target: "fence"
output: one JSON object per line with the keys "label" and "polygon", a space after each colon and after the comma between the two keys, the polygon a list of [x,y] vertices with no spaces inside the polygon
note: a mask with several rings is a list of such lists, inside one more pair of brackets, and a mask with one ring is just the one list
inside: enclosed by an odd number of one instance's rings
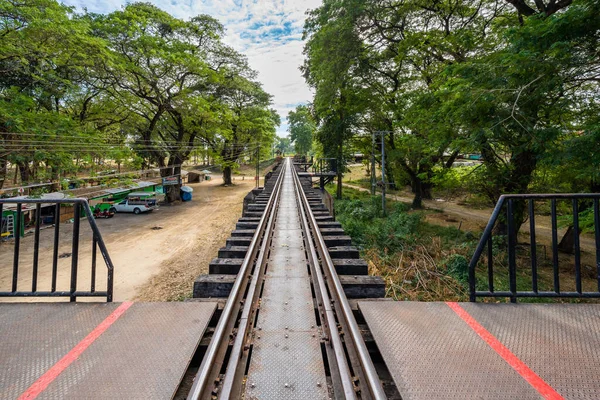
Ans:
{"label": "fence", "polygon": [[[86,199],[62,199],[58,200],[38,199],[0,199],[0,216],[4,208],[10,207],[17,210],[13,230],[16,234],[12,234],[13,254],[11,291],[0,291],[0,297],[69,297],[70,301],[76,301],[77,297],[105,297],[107,302],[111,302],[113,298],[113,278],[114,268],[107,250],[88,203]],[[42,207],[54,207],[54,230],[51,275],[51,281],[48,290],[41,290],[38,286],[41,224],[42,220],[41,211]],[[71,243],[70,290],[57,290],[58,267],[61,221],[61,205],[73,205],[73,225]],[[35,215],[33,221],[33,259],[31,287],[25,290],[19,287],[19,274],[22,267],[20,261],[22,237],[19,233],[22,229],[22,214],[25,207],[34,207]],[[92,231],[92,242],[90,276],[90,285],[89,290],[77,290],[77,283],[79,267],[80,231],[82,221],[87,221]],[[97,255],[99,249],[107,269],[106,289],[98,291],[96,287],[97,269]]]}
{"label": "fence", "polygon": [[[516,302],[517,298],[549,297],[554,298],[600,298],[600,215],[599,206],[600,194],[532,194],[530,195],[505,195],[501,196],[486,227],[469,265],[469,282],[470,300],[475,302],[478,297],[499,297],[510,298],[511,302]],[[540,272],[550,272],[540,270],[536,229],[541,229],[536,224],[536,204],[549,205],[551,238],[551,286],[540,282]],[[592,272],[595,278],[586,279],[587,287],[583,286],[582,271],[580,233],[580,216],[584,212],[592,218],[595,249],[595,265]],[[569,222],[568,235],[573,235],[568,240],[573,258],[573,264],[561,269],[559,253],[558,226],[559,219],[557,210],[558,204],[568,212],[563,212],[560,218]],[[527,272],[517,265],[517,257],[519,248],[517,238],[517,223],[528,220],[529,229],[528,262]],[[498,267],[495,263],[495,252],[506,249],[508,272],[508,288],[502,287],[499,291],[495,284],[495,279]],[[485,250],[487,261],[486,271],[482,271],[480,261]],[[569,281],[568,290],[564,290],[562,284]],[[493,238],[496,230],[496,244]],[[594,282],[593,287],[589,286],[590,281]],[[571,214],[569,219],[563,214]]]}

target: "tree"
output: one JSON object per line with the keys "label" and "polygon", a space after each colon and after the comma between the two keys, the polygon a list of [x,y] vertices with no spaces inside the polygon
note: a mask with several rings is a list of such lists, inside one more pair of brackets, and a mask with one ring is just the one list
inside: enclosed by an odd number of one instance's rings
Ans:
{"label": "tree", "polygon": [[292,145],[290,138],[286,137],[277,137],[276,140],[275,149],[277,153],[284,156],[287,153],[293,152],[294,150],[294,145]]}
{"label": "tree", "polygon": [[[345,166],[344,147],[353,136],[359,111],[361,107],[360,90],[351,73],[358,48],[358,37],[352,26],[353,8],[336,9],[336,1],[326,0],[322,7],[310,12],[305,25],[304,36],[307,41],[304,51],[306,58],[302,68],[306,80],[315,90],[313,109],[318,127],[316,138],[323,146],[324,155],[329,158],[336,158],[337,184],[336,195],[339,200],[342,196],[342,178]],[[333,18],[340,14],[343,18]]]}
{"label": "tree", "polygon": [[302,105],[296,107],[295,111],[290,111],[288,114],[288,119],[289,125],[288,132],[290,132],[290,139],[294,146],[296,154],[303,155],[307,155],[312,148],[313,136],[317,128],[308,106]]}
{"label": "tree", "polygon": [[0,16],[2,20],[0,27],[0,103],[0,134],[2,150],[0,154],[0,182],[4,182],[8,161],[17,166],[23,184],[36,178],[41,164],[51,171],[50,178],[57,183],[62,172],[69,169],[74,158],[90,151],[93,144],[97,142],[99,132],[82,123],[85,118],[75,118],[69,111],[81,100],[77,94],[85,79],[87,70],[94,67],[105,54],[104,42],[91,36],[86,22],[76,18],[71,8],[59,4],[53,0],[33,0],[25,2],[3,1],[0,5]]}
{"label": "tree", "polygon": [[263,156],[268,155],[275,137],[275,131],[280,122],[278,114],[273,110],[268,108],[271,103],[271,96],[263,91],[259,83],[242,76],[238,76],[224,83],[218,94],[226,108],[226,113],[221,117],[223,122],[219,136],[214,140],[209,142],[223,169],[223,176],[224,184],[228,185],[232,184],[232,169],[237,163],[240,157],[244,156],[253,155],[259,150]]}
{"label": "tree", "polygon": [[[397,171],[409,177],[415,194],[414,207],[421,207],[421,198],[431,198],[432,179],[437,167],[448,168],[458,154],[458,131],[438,109],[440,101],[436,94],[440,75],[448,65],[461,62],[484,47],[484,42],[473,40],[474,36],[484,38],[489,32],[490,22],[499,11],[495,7],[496,1],[481,1],[474,4],[469,1],[442,1],[434,3],[421,0],[392,2],[345,0],[325,2],[322,7],[314,11],[306,29],[311,38],[329,37],[330,42],[323,41],[321,46],[309,41],[312,51],[307,53],[307,69],[323,70],[329,64],[335,67],[332,73],[319,77],[335,90],[341,90],[342,85],[352,88],[353,98],[349,103],[355,114],[353,129],[369,136],[375,131],[386,131],[385,144],[389,157],[386,166],[386,174],[393,184]],[[317,58],[320,47],[329,54],[337,38],[344,41],[332,62]],[[364,152],[371,152],[369,141],[363,141]],[[315,100],[321,95],[317,86]]]}
{"label": "tree", "polygon": [[[597,17],[600,7],[600,1],[574,3],[560,13],[533,15],[524,19],[521,23],[499,33],[500,45],[493,51],[452,67],[444,90],[453,99],[452,106],[467,138],[483,155],[485,166],[482,189],[494,204],[502,193],[527,193],[540,163],[564,150],[563,142],[572,140],[573,132],[583,131],[585,139],[591,137],[595,125],[593,116],[598,114],[598,88],[600,65],[596,56],[600,35],[600,22]],[[525,217],[524,204],[519,203],[516,207],[516,222],[519,227]]]}

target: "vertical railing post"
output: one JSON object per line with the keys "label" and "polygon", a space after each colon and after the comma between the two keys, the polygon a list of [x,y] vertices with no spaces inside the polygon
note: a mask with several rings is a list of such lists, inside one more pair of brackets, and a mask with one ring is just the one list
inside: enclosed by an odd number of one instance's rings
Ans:
{"label": "vertical railing post", "polygon": [[556,294],[560,294],[560,282],[559,269],[558,246],[557,223],[557,214],[556,199],[552,197],[551,202],[551,213],[552,235],[552,242],[553,262],[554,284],[554,291]]}
{"label": "vertical railing post", "polygon": [[97,258],[97,237],[95,233],[96,232],[92,232],[93,239],[92,248],[92,253],[91,258],[92,256],[91,287],[91,292],[94,293],[95,291],[96,270]]}
{"label": "vertical railing post", "polygon": [[54,218],[54,241],[53,246],[52,267],[52,271],[51,292],[56,292],[57,280],[58,258],[59,245],[60,237],[60,226],[61,208],[61,204],[57,203],[55,207]]}
{"label": "vertical railing post", "polygon": [[531,263],[532,288],[534,293],[538,293],[538,284],[537,261],[536,234],[535,229],[535,219],[534,200],[530,198],[529,203],[530,241]]}
{"label": "vertical railing post", "polygon": [[39,202],[36,206],[35,226],[34,241],[33,267],[32,276],[32,292],[36,292],[37,290],[38,267],[39,255],[40,225],[41,219],[41,205]]}
{"label": "vertical railing post", "polygon": [[511,296],[510,300],[512,303],[516,303],[516,294],[517,290],[516,279],[516,236],[514,218],[514,200],[509,198],[507,207],[508,237],[508,241],[509,275],[509,284]]}
{"label": "vertical railing post", "polygon": [[81,205],[78,201],[74,205],[74,222],[72,242],[71,270],[70,294],[71,292],[70,301],[72,302],[76,301],[76,296],[73,296],[77,289],[77,274],[78,264],[79,242],[80,220]]}
{"label": "vertical railing post", "polygon": [[599,199],[596,198],[593,205],[594,209],[595,245],[596,243],[596,270],[597,284],[598,290],[600,293],[600,212]]}
{"label": "vertical railing post", "polygon": [[18,287],[19,260],[21,232],[22,203],[17,203],[16,219],[13,225],[13,234],[15,241],[13,261],[12,291],[12,292],[16,292]]}
{"label": "vertical railing post", "polygon": [[581,254],[580,249],[579,226],[579,220],[578,199],[574,198],[572,202],[573,216],[573,225],[575,266],[576,289],[577,293],[582,294],[581,266]]}

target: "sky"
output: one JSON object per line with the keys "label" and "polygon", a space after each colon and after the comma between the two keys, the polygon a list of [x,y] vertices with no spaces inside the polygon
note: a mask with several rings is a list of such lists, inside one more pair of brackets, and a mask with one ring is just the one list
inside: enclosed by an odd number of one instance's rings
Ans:
{"label": "sky", "polygon": [[[199,14],[208,14],[218,19],[226,27],[225,43],[247,56],[251,67],[258,72],[258,79],[262,84],[264,89],[273,96],[273,107],[280,114],[282,123],[277,132],[279,136],[286,136],[288,125],[286,119],[288,112],[300,104],[304,104],[312,99],[312,95],[298,68],[303,62],[302,48],[303,50],[302,32],[306,11],[320,6],[322,0],[146,0],[179,18],[187,19]],[[65,4],[74,6],[81,10],[85,7],[89,12],[106,13],[122,8],[127,0],[61,0]]]}

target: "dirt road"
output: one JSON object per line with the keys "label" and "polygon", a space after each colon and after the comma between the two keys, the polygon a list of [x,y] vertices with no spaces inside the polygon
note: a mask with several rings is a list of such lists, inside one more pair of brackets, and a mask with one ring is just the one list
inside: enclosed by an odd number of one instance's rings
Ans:
{"label": "dirt road", "polygon": [[[217,178],[210,181],[188,185],[194,188],[193,201],[171,206],[163,206],[151,213],[137,215],[121,213],[110,219],[98,219],[97,222],[115,267],[114,284],[114,301],[133,300],[176,300],[191,294],[193,280],[200,274],[207,271],[208,264],[222,246],[241,214],[243,198],[254,185],[252,180],[236,178],[234,186],[223,187],[221,179]],[[57,290],[69,290],[69,284],[72,255],[71,251],[72,224],[62,224],[59,253],[65,257],[59,259]],[[91,232],[86,222],[82,221],[80,239],[78,290],[89,290],[91,258]],[[50,290],[53,234],[53,229],[46,229],[41,232],[38,290]],[[20,289],[31,290],[33,235],[29,235],[22,239],[18,285]],[[13,260],[13,241],[0,244],[0,291],[10,290]],[[97,291],[106,288],[106,267],[98,254]]]}

